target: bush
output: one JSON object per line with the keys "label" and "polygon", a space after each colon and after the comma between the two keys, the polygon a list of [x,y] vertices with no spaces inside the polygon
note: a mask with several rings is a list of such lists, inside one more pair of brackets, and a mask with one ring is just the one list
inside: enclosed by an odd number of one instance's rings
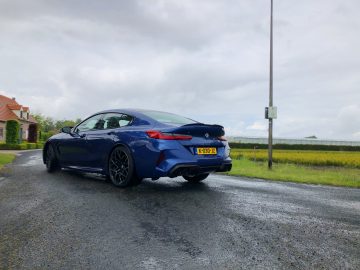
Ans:
{"label": "bush", "polygon": [[27,144],[25,143],[19,144],[19,147],[20,145],[19,150],[27,150],[28,148],[27,149]]}
{"label": "bush", "polygon": [[27,143],[15,144],[11,144],[1,143],[0,146],[0,150],[19,150],[36,149],[42,149],[43,147],[43,143]]}
{"label": "bush", "polygon": [[43,149],[44,145],[45,144],[41,142],[37,142],[36,145],[36,149]]}
{"label": "bush", "polygon": [[39,140],[43,142],[47,141],[48,139],[49,138],[55,134],[57,133],[54,131],[44,132],[40,131],[39,134]]}
{"label": "bush", "polygon": [[20,139],[19,134],[20,126],[18,122],[14,120],[10,120],[6,122],[6,144],[18,144]]}
{"label": "bush", "polygon": [[36,143],[27,143],[26,145],[27,149],[36,149]]}
{"label": "bush", "polygon": [[0,150],[21,150],[26,149],[26,145],[25,147],[24,144],[0,144]]}

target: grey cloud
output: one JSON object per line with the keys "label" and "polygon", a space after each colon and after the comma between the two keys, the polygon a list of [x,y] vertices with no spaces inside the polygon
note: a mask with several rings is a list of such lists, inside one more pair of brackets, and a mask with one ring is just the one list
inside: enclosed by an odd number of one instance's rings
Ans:
{"label": "grey cloud", "polygon": [[[83,1],[14,1],[0,1],[0,31],[2,38],[0,46],[0,88],[3,94],[16,97],[21,103],[30,105],[32,109],[57,118],[73,118],[82,117],[104,108],[125,107],[152,108],[180,113],[205,122],[222,123],[231,135],[266,135],[264,111],[268,98],[268,67],[269,1],[258,0],[254,1]],[[277,0],[275,4],[274,79],[275,103],[279,108],[279,118],[275,122],[275,136],[304,136],[315,134],[319,137],[359,139],[359,123],[353,120],[358,112],[360,76],[360,39],[357,34],[360,30],[360,21],[357,11],[360,7],[358,1],[323,0],[319,1],[299,1]]]}

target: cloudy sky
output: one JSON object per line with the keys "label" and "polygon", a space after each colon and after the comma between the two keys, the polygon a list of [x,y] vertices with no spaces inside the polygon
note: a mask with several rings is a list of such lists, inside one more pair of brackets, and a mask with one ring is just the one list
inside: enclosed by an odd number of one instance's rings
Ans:
{"label": "cloudy sky", "polygon": [[[225,126],[228,135],[266,136],[268,123],[264,118],[264,108],[268,102],[269,44],[269,0],[152,0],[104,1],[0,0],[0,93],[9,96],[15,96],[20,103],[29,106],[32,111],[59,119],[84,117],[102,109],[117,108],[149,108],[182,114],[204,122],[219,123]],[[278,118],[273,126],[276,137],[301,137],[313,135],[323,138],[360,140],[360,0],[274,0],[274,102],[278,109]]]}

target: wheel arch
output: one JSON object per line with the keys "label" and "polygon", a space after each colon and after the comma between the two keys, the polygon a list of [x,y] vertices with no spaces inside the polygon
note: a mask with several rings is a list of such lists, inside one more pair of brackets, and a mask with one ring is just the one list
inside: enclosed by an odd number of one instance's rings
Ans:
{"label": "wheel arch", "polygon": [[131,157],[134,163],[135,173],[138,174],[136,168],[137,168],[134,156],[133,157],[133,152],[129,146],[125,143],[121,142],[118,142],[113,145],[108,154],[106,157],[105,172],[106,175],[109,175],[109,159],[111,155],[115,148],[120,147],[124,147],[128,149],[131,155]]}

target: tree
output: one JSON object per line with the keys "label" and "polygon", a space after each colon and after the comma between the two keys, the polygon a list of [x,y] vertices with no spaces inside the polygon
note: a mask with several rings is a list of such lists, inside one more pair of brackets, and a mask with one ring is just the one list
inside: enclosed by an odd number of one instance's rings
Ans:
{"label": "tree", "polygon": [[76,124],[76,122],[72,120],[58,120],[57,122],[56,120],[55,126],[57,130],[59,130],[64,127],[66,126],[70,127],[74,127]]}
{"label": "tree", "polygon": [[37,122],[38,127],[38,139],[41,141],[45,141],[50,137],[55,134],[59,132],[63,127],[68,126],[72,127],[76,125],[81,122],[81,121],[80,117],[75,120],[54,120],[53,118],[49,117],[45,117],[44,115],[40,114],[34,114],[33,116]]}
{"label": "tree", "polygon": [[80,123],[82,121],[81,118],[77,118],[75,121],[75,123],[76,125]]}
{"label": "tree", "polygon": [[43,122],[43,130],[46,132],[52,131],[56,129],[54,120],[50,117],[46,117]]}
{"label": "tree", "polygon": [[55,123],[54,119],[50,117],[46,117],[41,114],[35,114],[33,116],[37,122],[39,126],[39,130],[43,132],[47,132],[56,130]]}
{"label": "tree", "polygon": [[9,144],[17,144],[19,143],[20,135],[19,137],[20,123],[15,120],[10,120],[6,122],[6,143]]}

